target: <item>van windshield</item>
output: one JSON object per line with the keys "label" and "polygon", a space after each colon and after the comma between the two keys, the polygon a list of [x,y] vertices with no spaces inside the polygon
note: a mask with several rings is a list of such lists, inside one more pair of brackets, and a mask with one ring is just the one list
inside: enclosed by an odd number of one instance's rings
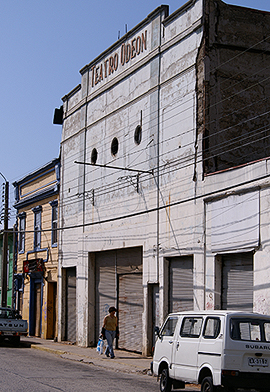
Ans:
{"label": "van windshield", "polygon": [[267,320],[258,319],[250,318],[232,318],[230,325],[230,335],[233,340],[240,340],[258,342],[258,341],[263,342],[270,342],[270,322]]}

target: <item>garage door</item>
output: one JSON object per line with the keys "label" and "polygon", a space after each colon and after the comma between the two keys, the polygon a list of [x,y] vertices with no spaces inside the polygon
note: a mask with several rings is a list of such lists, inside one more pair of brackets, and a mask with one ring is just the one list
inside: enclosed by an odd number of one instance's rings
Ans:
{"label": "garage door", "polygon": [[71,342],[76,342],[76,267],[70,267],[72,268],[67,268],[66,275],[67,298],[66,324],[66,340],[70,341]]}
{"label": "garage door", "polygon": [[118,300],[119,314],[118,312],[120,334],[118,344],[119,348],[123,348],[128,350],[142,352],[142,323],[143,301],[143,297],[142,274],[131,273],[124,275],[119,275],[119,296]]}
{"label": "garage door", "polygon": [[[96,320],[95,324],[96,332],[96,340],[98,339],[103,323],[104,318],[108,313],[109,306],[116,306],[118,310],[119,326],[120,332],[119,347],[134,351],[141,351],[142,333],[141,323],[143,307],[142,270],[142,247],[134,248],[120,249],[112,251],[100,252],[95,254],[96,302]],[[135,316],[137,320],[134,325],[134,320]]]}
{"label": "garage door", "polygon": [[247,311],[253,311],[253,253],[248,251],[247,253],[229,254],[222,256],[222,271],[223,275],[222,280],[222,309],[229,310],[233,309]]}
{"label": "garage door", "polygon": [[184,256],[182,257],[169,258],[169,312],[175,312],[189,310],[194,310],[193,299],[194,294],[193,281],[193,256]]}
{"label": "garage door", "polygon": [[109,306],[117,306],[117,290],[116,259],[116,252],[100,252],[96,254],[96,321],[96,342],[97,340],[102,328],[104,317],[108,314]]}

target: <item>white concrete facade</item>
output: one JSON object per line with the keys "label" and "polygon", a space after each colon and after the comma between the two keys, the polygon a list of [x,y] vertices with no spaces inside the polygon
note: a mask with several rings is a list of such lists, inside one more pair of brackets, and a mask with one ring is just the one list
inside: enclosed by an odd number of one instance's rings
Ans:
{"label": "white concrete facade", "polygon": [[[65,290],[63,269],[76,266],[76,340],[78,345],[85,346],[96,343],[93,322],[95,315],[95,289],[93,256],[96,252],[127,248],[143,247],[142,268],[143,278],[142,353],[150,353],[149,338],[151,334],[149,304],[152,300],[149,293],[149,285],[155,284],[159,285],[159,324],[169,311],[168,260],[175,257],[193,256],[193,309],[213,309],[218,306],[220,287],[216,280],[217,255],[224,253],[254,251],[254,310],[270,314],[269,295],[269,206],[270,197],[268,187],[269,164],[267,160],[203,177],[202,152],[203,145],[201,133],[197,133],[197,60],[199,49],[202,45],[204,8],[203,0],[192,0],[169,17],[167,6],[161,6],[96,59],[81,70],[81,84],[63,98],[64,116],[61,149],[61,164],[60,221],[61,233],[59,247],[59,298],[63,297]],[[249,214],[243,212],[239,219],[246,219],[254,236],[244,233],[245,225],[237,226],[239,236],[234,235],[234,244],[230,246],[228,237],[216,239],[212,236],[215,225],[214,203],[222,198],[228,200],[228,209],[246,204],[256,217],[255,221],[249,220]],[[65,340],[65,305],[59,301],[59,340]],[[137,126],[141,127],[141,141],[134,141],[134,133]],[[229,227],[233,220],[232,216],[226,220]],[[112,145],[113,138],[118,139],[118,149],[116,144]],[[240,200],[243,193],[251,196]],[[113,170],[105,165],[119,168]],[[250,198],[256,202],[248,204]]]}

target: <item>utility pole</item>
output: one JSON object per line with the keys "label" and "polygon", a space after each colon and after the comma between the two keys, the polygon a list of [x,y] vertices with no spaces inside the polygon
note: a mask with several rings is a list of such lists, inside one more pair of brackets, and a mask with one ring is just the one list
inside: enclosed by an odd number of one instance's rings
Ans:
{"label": "utility pole", "polygon": [[3,244],[2,265],[2,282],[1,299],[1,303],[2,307],[6,307],[7,305],[7,269],[8,259],[7,261],[8,255],[8,215],[9,193],[9,183],[3,175],[4,174],[0,173],[3,178],[4,178],[5,182],[5,197],[4,218],[4,223]]}

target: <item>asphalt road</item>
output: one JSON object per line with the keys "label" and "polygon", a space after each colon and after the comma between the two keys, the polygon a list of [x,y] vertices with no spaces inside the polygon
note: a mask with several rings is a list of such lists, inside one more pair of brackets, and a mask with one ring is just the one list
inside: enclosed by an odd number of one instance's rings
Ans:
{"label": "asphalt road", "polygon": [[98,368],[92,365],[65,360],[56,355],[49,353],[29,348],[22,345],[16,349],[7,343],[4,343],[0,348],[0,374],[1,378],[0,387],[0,392],[14,391],[19,392],[51,392],[55,391],[74,392],[94,391],[103,392],[159,392],[159,385],[155,378],[146,375],[118,373]]}

